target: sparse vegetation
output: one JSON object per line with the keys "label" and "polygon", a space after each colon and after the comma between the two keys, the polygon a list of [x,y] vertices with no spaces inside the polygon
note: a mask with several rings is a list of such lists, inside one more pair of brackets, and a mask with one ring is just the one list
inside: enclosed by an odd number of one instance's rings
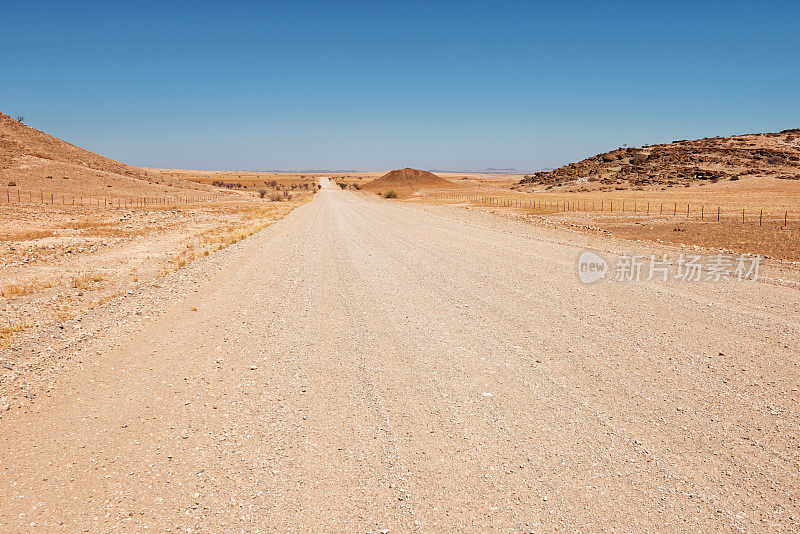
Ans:
{"label": "sparse vegetation", "polygon": [[26,325],[17,321],[12,323],[11,319],[7,319],[6,324],[0,326],[0,347],[5,347],[9,345],[13,336],[18,333],[22,331],[26,328]]}
{"label": "sparse vegetation", "polygon": [[26,283],[13,283],[6,286],[0,291],[0,296],[4,298],[10,298],[24,296],[53,286],[53,284],[48,282],[28,282]]}
{"label": "sparse vegetation", "polygon": [[103,279],[102,275],[95,273],[88,273],[90,274],[85,274],[74,277],[70,280],[70,286],[77,289],[88,289],[95,283],[102,281]]}
{"label": "sparse vegetation", "polygon": [[14,233],[4,234],[0,234],[0,241],[27,241],[36,240],[53,236],[56,233],[52,230],[35,229],[37,230],[28,230]]}
{"label": "sparse vegetation", "polygon": [[397,193],[393,190],[389,190],[385,192],[383,196],[387,199],[392,199],[397,198]]}
{"label": "sparse vegetation", "polygon": [[292,196],[290,192],[286,190],[282,190],[274,192],[270,195],[270,200],[274,202],[286,201],[291,200]]}

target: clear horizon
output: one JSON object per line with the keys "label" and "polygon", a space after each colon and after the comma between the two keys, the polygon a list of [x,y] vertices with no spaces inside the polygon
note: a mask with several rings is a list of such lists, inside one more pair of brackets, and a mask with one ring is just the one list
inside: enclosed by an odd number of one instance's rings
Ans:
{"label": "clear horizon", "polygon": [[800,9],[796,2],[672,3],[671,7],[591,2],[543,5],[413,2],[390,6],[358,2],[250,5],[195,2],[190,8],[146,2],[130,6],[96,6],[86,2],[30,4],[11,1],[4,6],[7,23],[0,38],[3,49],[0,112],[25,116],[28,125],[103,155],[138,166],[214,170],[330,169],[379,170],[403,167],[449,170],[514,168],[525,171],[558,166],[624,145],[634,146],[688,139],[800,128],[800,104],[797,97],[800,35],[795,28]]}

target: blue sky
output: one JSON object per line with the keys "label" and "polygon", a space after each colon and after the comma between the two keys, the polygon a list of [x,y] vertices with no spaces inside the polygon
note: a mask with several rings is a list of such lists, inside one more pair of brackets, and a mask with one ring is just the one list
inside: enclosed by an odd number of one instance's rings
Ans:
{"label": "blue sky", "polygon": [[556,166],[619,146],[800,127],[800,2],[679,1],[671,2],[413,2],[54,2],[3,1],[0,46],[0,112],[25,116],[28,124],[96,152],[136,165],[212,169],[384,169],[408,166],[444,169],[513,167],[525,170]]}

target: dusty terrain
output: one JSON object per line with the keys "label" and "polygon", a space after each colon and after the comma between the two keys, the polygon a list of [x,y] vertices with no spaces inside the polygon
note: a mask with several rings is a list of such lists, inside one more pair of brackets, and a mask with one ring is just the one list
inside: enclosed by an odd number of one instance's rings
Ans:
{"label": "dusty terrain", "polygon": [[[4,352],[2,387],[13,392],[24,381],[26,397],[10,398],[0,421],[0,531],[344,532],[721,531],[796,531],[800,526],[798,364],[800,321],[797,271],[775,264],[765,265],[759,282],[577,282],[576,255],[588,245],[612,258],[620,253],[678,253],[675,249],[529,224],[464,209],[383,200],[327,184],[311,201],[259,233],[107,303]],[[16,362],[39,361],[25,373]]]}
{"label": "dusty terrain", "polygon": [[592,233],[611,233],[616,236],[634,240],[644,240],[760,254],[792,261],[800,261],[800,180],[789,180],[770,177],[748,176],[739,180],[686,182],[687,187],[637,190],[629,188],[611,192],[599,190],[575,191],[553,189],[524,192],[487,187],[473,188],[458,192],[429,193],[420,198],[427,202],[456,205],[546,224],[555,224]]}
{"label": "dusty terrain", "polygon": [[0,178],[4,189],[0,195],[0,347],[23,335],[36,336],[40,329],[69,319],[143,284],[151,283],[163,274],[239,240],[267,226],[310,198],[315,188],[274,185],[262,186],[265,194],[195,183],[148,169],[140,169],[97,155],[0,114]]}
{"label": "dusty terrain", "polygon": [[38,328],[61,322],[141,285],[151,283],[166,273],[242,239],[279,219],[310,198],[311,193],[296,195],[292,200],[279,202],[245,200],[131,208],[89,207],[51,205],[0,205],[0,329],[0,347],[8,345],[15,338],[26,333],[35,336]]}

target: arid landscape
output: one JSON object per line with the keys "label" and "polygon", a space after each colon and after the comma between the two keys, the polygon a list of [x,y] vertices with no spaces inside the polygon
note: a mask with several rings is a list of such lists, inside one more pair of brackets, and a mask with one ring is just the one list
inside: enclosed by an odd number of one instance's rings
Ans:
{"label": "arid landscape", "polygon": [[343,534],[674,534],[800,533],[800,136],[799,1],[758,2],[455,2],[54,2],[2,3],[0,110],[0,533]]}
{"label": "arid landscape", "polygon": [[165,274],[257,232],[311,198],[315,189],[301,187],[300,180],[282,180],[282,184],[262,185],[263,199],[257,191],[230,191],[170,177],[169,173],[133,168],[60,141],[0,113],[0,174],[4,183],[4,195],[0,207],[0,346],[8,347],[14,338],[18,339],[81,314],[113,298],[153,282]]}
{"label": "arid landscape", "polygon": [[[528,176],[479,173],[435,173],[414,169],[341,173],[203,171],[131,167],[78,148],[3,115],[0,119],[0,173],[6,191],[0,207],[0,351],[0,532],[263,532],[276,531],[385,532],[693,531],[792,532],[800,529],[799,423],[800,283],[800,188],[794,131],[613,151],[564,168]],[[758,279],[622,281],[609,277],[593,285],[579,282],[575,265],[581,250],[592,250],[618,265],[630,254],[640,258],[762,254]],[[743,158],[741,143],[750,143],[759,157]]]}

